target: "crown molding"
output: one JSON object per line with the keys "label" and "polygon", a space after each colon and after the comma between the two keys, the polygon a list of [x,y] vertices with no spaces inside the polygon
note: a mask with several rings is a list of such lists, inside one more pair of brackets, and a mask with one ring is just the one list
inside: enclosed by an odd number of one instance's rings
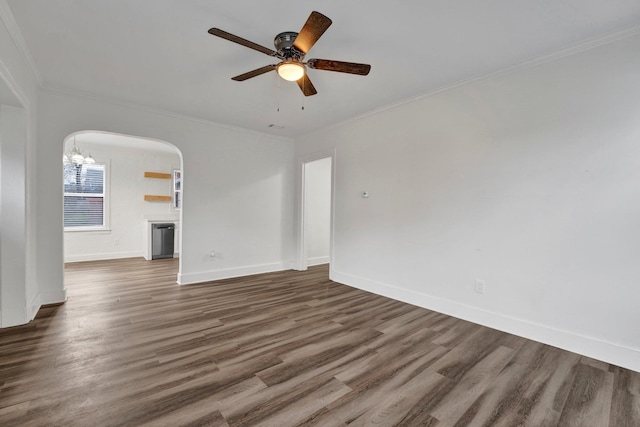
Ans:
{"label": "crown molding", "polygon": [[251,129],[234,126],[209,120],[181,114],[174,112],[128,102],[95,94],[90,92],[83,91],[66,88],[53,87],[45,84],[41,87],[44,92],[48,92],[65,96],[71,96],[90,100],[106,104],[142,111],[148,113],[201,124],[224,129],[236,132],[253,134],[257,136],[266,137],[292,143],[294,142],[294,138],[271,134]]}
{"label": "crown molding", "polygon": [[4,23],[16,47],[23,58],[36,81],[38,85],[42,88],[44,81],[36,65],[35,61],[28,48],[26,42],[6,0],[0,0],[0,18]]}
{"label": "crown molding", "polygon": [[356,122],[373,115],[424,99],[471,83],[509,74],[528,69],[564,58],[586,51],[640,34],[640,25],[609,33],[583,41],[550,54],[532,59],[488,73],[475,76],[455,82],[415,96],[398,101],[340,122],[323,128],[314,130],[297,137],[296,140],[305,138],[321,131],[325,131],[342,127],[348,124]]}

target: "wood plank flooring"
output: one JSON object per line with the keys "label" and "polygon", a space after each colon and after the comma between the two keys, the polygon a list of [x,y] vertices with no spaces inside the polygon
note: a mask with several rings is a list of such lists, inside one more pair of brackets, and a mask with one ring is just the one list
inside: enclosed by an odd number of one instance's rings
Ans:
{"label": "wood plank flooring", "polygon": [[287,271],[182,287],[175,285],[177,260],[148,261],[137,259],[67,264],[65,274],[69,300],[63,305],[43,308],[30,325],[0,330],[0,426],[368,426],[590,426],[640,426],[640,374],[561,350],[328,281],[327,266],[315,267],[306,272]]}

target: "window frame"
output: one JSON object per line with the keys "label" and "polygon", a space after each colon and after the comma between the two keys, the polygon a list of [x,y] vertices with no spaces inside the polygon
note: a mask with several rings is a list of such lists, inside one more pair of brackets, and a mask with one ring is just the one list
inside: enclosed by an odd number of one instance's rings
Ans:
{"label": "window frame", "polygon": [[174,169],[172,176],[173,189],[172,200],[172,209],[177,210],[181,210],[182,200],[182,173],[180,169]]}
{"label": "window frame", "polygon": [[[110,231],[110,181],[109,177],[110,163],[108,160],[103,162],[96,162],[95,164],[104,166],[103,187],[103,192],[101,196],[98,196],[94,193],[70,193],[64,191],[64,175],[63,178],[63,232],[99,232]],[[103,224],[98,226],[94,225],[90,226],[64,226],[64,198],[70,196],[84,196],[102,197],[103,201]]]}

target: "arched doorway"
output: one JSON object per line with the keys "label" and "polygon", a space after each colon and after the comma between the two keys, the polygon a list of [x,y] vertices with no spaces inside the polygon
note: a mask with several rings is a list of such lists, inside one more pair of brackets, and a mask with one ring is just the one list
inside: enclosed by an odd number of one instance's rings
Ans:
{"label": "arched doorway", "polygon": [[[86,130],[73,133],[65,137],[63,152],[64,183],[63,187],[64,207],[63,233],[64,263],[142,257],[147,258],[147,241],[150,237],[147,229],[155,222],[170,222],[176,225],[175,254],[179,256],[182,238],[181,227],[182,219],[181,202],[183,190],[182,176],[182,154],[177,147],[164,141],[112,133]],[[179,176],[179,193],[175,192],[174,176]],[[82,161],[74,162],[73,155],[81,155]],[[183,264],[178,260],[178,275]]]}

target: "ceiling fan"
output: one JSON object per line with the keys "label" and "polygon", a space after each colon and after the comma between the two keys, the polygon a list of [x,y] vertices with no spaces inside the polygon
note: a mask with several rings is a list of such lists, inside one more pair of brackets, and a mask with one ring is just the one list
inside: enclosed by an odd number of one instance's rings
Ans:
{"label": "ceiling fan", "polygon": [[274,70],[284,79],[290,81],[296,81],[305,96],[315,95],[317,92],[307,75],[306,68],[362,75],[367,75],[372,67],[368,64],[363,64],[322,59],[313,59],[303,62],[304,57],[312,47],[332,23],[331,19],[318,12],[313,11],[299,33],[293,32],[283,32],[277,35],[274,40],[275,51],[247,40],[217,28],[211,28],[208,32],[213,35],[247,47],[279,59],[280,63],[265,66],[231,78],[236,81],[243,81]]}

